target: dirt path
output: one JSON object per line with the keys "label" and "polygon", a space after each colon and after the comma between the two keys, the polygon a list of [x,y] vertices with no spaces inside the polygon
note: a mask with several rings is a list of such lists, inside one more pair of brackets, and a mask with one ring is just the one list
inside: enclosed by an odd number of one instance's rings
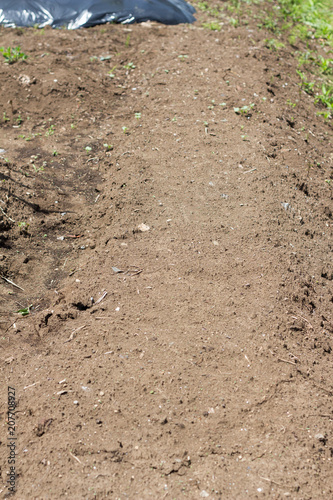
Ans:
{"label": "dirt path", "polygon": [[[16,389],[17,498],[231,498],[331,498],[332,424],[332,272],[331,261],[332,189],[329,181],[333,178],[331,127],[317,116],[312,100],[295,85],[293,58],[286,52],[278,56],[264,47],[264,34],[251,26],[214,33],[195,26],[166,27],[148,24],[129,27],[109,26],[74,32],[1,30],[2,46],[20,44],[29,56],[28,61],[0,68],[1,102],[8,121],[2,123],[0,148],[6,149],[1,165],[3,211],[1,275],[22,287],[24,292],[3,281],[1,286],[2,436],[1,460],[2,494],[6,494],[7,464],[5,407],[8,385]],[[17,319],[12,311],[32,304],[30,315]],[[237,114],[233,109],[248,106]]]}

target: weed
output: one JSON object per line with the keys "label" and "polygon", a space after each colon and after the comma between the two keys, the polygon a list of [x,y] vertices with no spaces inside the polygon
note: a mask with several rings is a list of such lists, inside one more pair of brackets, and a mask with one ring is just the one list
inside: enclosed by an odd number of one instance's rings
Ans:
{"label": "weed", "polygon": [[199,2],[197,5],[197,7],[201,10],[205,12],[205,11],[209,10],[209,6],[208,2],[204,1],[203,2]]}
{"label": "weed", "polygon": [[128,34],[126,38],[125,45],[125,46],[127,49],[130,45],[130,34]]}
{"label": "weed", "polygon": [[52,152],[52,155],[56,157],[56,155],[57,157],[59,153],[55,150]]}
{"label": "weed", "polygon": [[229,22],[234,28],[238,27],[239,23],[239,20],[232,17],[230,19],[229,17]]}
{"label": "weed", "polygon": [[11,64],[15,63],[19,60],[26,60],[28,56],[25,53],[21,52],[21,48],[22,47],[18,46],[13,48],[9,47],[6,50],[4,47],[0,47],[0,52],[2,53],[6,63]]}
{"label": "weed", "polygon": [[202,27],[203,27],[210,30],[215,31],[221,31],[221,25],[219,23],[212,21],[214,22],[210,22],[202,23]]}
{"label": "weed", "polygon": [[6,112],[5,111],[3,114],[3,121],[6,122],[11,120],[7,117]]}
{"label": "weed", "polygon": [[266,39],[265,41],[266,47],[272,50],[277,51],[278,51],[285,47],[285,45],[281,42],[280,42],[276,39],[272,38],[274,39]]}
{"label": "weed", "polygon": [[273,18],[273,14],[271,14],[261,21],[263,22],[258,23],[258,27],[261,29],[265,28],[274,33],[279,32],[277,20]]}

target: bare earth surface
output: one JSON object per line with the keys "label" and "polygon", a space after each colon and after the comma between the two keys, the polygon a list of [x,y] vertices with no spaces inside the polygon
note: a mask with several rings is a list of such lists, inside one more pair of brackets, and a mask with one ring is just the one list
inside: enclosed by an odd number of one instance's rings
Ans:
{"label": "bare earth surface", "polygon": [[[253,499],[258,498],[333,499],[332,470],[333,453],[332,282],[332,127],[316,114],[319,107],[298,87],[292,55],[284,50],[275,53],[264,47],[267,34],[252,25],[212,32],[197,25],[169,27],[148,23],[128,27],[112,25],[77,31],[0,30],[0,46],[20,46],[29,58],[11,65],[0,64],[1,108],[0,208],[1,446],[1,496],[7,497],[8,460],[7,385],[16,389],[16,499],[127,499]],[[15,311],[33,305],[24,317]],[[238,115],[233,107],[250,107]]]}

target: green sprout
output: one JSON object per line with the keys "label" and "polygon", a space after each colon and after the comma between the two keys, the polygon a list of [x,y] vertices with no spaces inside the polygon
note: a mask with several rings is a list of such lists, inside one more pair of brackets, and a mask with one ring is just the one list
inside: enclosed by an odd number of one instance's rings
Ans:
{"label": "green sprout", "polygon": [[136,66],[135,66],[133,62],[129,62],[128,64],[124,65],[124,68],[129,70],[130,69],[135,69]]}
{"label": "green sprout", "polygon": [[22,316],[26,316],[29,315],[30,311],[30,310],[33,306],[32,304],[24,308],[22,308],[15,312],[21,314]]}
{"label": "green sprout", "polygon": [[18,61],[19,60],[25,60],[27,59],[27,55],[25,53],[21,52],[21,48],[22,47],[18,46],[13,48],[9,47],[6,50],[4,47],[0,47],[0,51],[3,55],[7,64],[12,64]]}

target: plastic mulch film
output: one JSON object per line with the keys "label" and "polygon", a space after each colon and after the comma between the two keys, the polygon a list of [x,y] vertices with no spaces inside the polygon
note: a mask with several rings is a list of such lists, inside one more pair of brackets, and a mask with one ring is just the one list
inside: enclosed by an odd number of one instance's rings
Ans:
{"label": "plastic mulch film", "polygon": [[195,9],[184,0],[39,0],[0,0],[0,24],[10,27],[19,26],[37,26],[41,27],[49,25],[55,28],[65,27],[69,29],[88,27],[109,22],[128,24],[136,22],[155,21],[165,24],[191,23],[195,21],[194,15]]}

